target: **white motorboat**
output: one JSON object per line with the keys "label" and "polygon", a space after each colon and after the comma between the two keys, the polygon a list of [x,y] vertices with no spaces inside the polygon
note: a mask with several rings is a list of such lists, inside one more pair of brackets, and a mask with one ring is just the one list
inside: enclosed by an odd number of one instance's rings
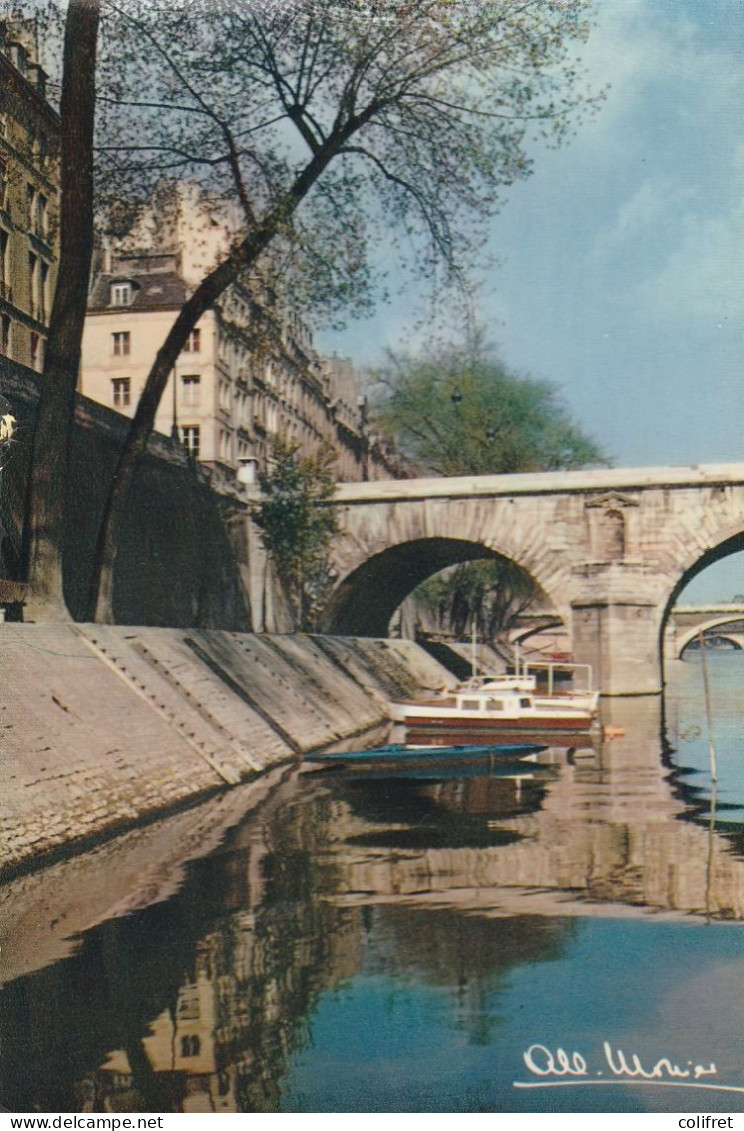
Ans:
{"label": "white motorboat", "polygon": [[473,679],[450,693],[431,698],[391,704],[391,718],[418,732],[442,730],[455,731],[543,733],[553,731],[589,732],[595,725],[599,692],[591,693],[597,698],[572,700],[571,695],[541,695],[529,686],[509,686],[510,676],[505,679],[488,679],[478,684]]}

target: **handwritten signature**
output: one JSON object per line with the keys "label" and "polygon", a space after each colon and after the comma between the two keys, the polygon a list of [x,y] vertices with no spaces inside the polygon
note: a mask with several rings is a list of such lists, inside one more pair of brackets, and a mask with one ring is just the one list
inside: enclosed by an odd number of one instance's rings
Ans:
{"label": "handwritten signature", "polygon": [[677,1086],[702,1088],[744,1093],[744,1088],[720,1083],[700,1082],[706,1077],[717,1077],[716,1063],[696,1063],[690,1059],[680,1064],[665,1055],[654,1061],[644,1064],[637,1052],[627,1053],[621,1048],[613,1047],[609,1041],[604,1041],[602,1066],[599,1070],[591,1068],[585,1056],[579,1051],[568,1052],[562,1047],[552,1050],[539,1043],[532,1044],[523,1054],[523,1061],[534,1079],[527,1081],[514,1081],[514,1088],[532,1088],[595,1084],[654,1084],[658,1086]]}

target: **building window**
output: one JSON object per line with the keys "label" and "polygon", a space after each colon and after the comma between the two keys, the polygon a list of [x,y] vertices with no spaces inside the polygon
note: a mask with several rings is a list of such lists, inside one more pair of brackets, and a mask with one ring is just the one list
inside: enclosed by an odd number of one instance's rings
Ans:
{"label": "building window", "polygon": [[197,424],[190,426],[185,426],[181,428],[182,443],[188,454],[195,459],[199,457],[200,449],[200,428]]}
{"label": "building window", "polygon": [[10,301],[10,289],[7,284],[8,270],[8,258],[9,236],[4,229],[0,229],[0,297]]}
{"label": "building window", "polygon": [[27,204],[27,222],[29,230],[33,230],[35,222],[35,212],[36,190],[32,184],[27,184],[26,192]]}
{"label": "building window", "polygon": [[112,379],[112,402],[115,407],[122,407],[130,405],[131,401],[131,380],[127,377],[117,378]]}
{"label": "building window", "polygon": [[48,204],[47,199],[43,194],[39,193],[36,198],[34,217],[34,226],[35,234],[42,239],[46,241],[48,230]]}
{"label": "building window", "polygon": [[198,1036],[193,1035],[189,1036],[185,1036],[181,1038],[181,1056],[184,1058],[189,1057],[198,1056],[200,1052],[200,1040]]}
{"label": "building window", "polygon": [[28,59],[26,49],[15,41],[9,44],[9,53],[11,61],[18,70],[24,77],[26,76]]}
{"label": "building window", "polygon": [[132,299],[132,285],[129,281],[111,284],[111,305],[120,306],[130,306]]}
{"label": "building window", "polygon": [[6,163],[4,161],[0,161],[0,208],[6,209],[6,202],[8,183],[8,171]]}
{"label": "building window", "polygon": [[49,286],[48,282],[49,276],[49,265],[41,259],[40,264],[39,299],[39,316],[42,321],[47,322],[48,302],[48,294]]}
{"label": "building window", "polygon": [[181,403],[185,406],[197,406],[200,401],[200,375],[182,375],[181,380]]}
{"label": "building window", "polygon": [[189,334],[183,348],[183,352],[200,352],[200,328],[194,328]]}
{"label": "building window", "polygon": [[130,353],[130,331],[120,331],[112,333],[112,349],[114,356],[128,356]]}
{"label": "building window", "polygon": [[32,331],[30,334],[30,355],[31,369],[39,370],[41,366],[41,346],[40,337],[38,333]]}
{"label": "building window", "polygon": [[37,308],[38,304],[37,298],[38,294],[38,257],[32,253],[29,253],[28,258],[29,285],[30,297],[30,312],[34,318],[39,314]]}
{"label": "building window", "polygon": [[231,387],[228,381],[221,380],[219,384],[219,406],[222,410],[230,412],[231,407]]}
{"label": "building window", "polygon": [[11,318],[5,314],[0,317],[0,352],[7,357],[11,357]]}
{"label": "building window", "polygon": [[229,461],[231,453],[231,432],[221,429],[220,434],[219,448],[220,446],[220,459],[224,461]]}

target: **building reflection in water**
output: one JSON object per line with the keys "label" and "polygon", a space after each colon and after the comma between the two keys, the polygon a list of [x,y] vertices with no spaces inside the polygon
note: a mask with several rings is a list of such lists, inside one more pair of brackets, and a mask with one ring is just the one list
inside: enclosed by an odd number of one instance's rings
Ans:
{"label": "building reflection in water", "polygon": [[651,699],[609,705],[609,721],[623,725],[625,737],[579,752],[555,751],[553,769],[536,767],[525,778],[391,781],[305,774],[294,777],[227,836],[219,851],[191,865],[186,883],[173,899],[89,930],[71,958],[9,982],[0,995],[0,1057],[4,1104],[13,1110],[279,1112],[288,1059],[308,1042],[310,1017],[321,996],[364,970],[399,975],[412,971],[424,982],[455,987],[454,1024],[460,1009],[472,1044],[488,1042],[498,1021],[483,1005],[509,971],[525,963],[549,962],[569,947],[577,917],[597,914],[744,919],[744,863],[715,830],[684,820],[685,804],[672,788],[659,754],[659,702]]}

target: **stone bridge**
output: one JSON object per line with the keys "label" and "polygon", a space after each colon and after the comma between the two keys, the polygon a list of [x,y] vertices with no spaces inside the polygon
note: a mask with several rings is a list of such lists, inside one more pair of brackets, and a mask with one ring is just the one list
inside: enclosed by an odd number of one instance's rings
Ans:
{"label": "stone bridge", "polygon": [[669,656],[681,656],[685,649],[698,638],[701,633],[728,641],[735,647],[741,649],[744,644],[744,604],[717,604],[716,605],[676,606],[671,612],[667,622],[665,637],[665,654]]}
{"label": "stone bridge", "polygon": [[505,476],[445,478],[340,484],[330,505],[337,507],[341,528],[333,546],[333,567],[338,580],[323,619],[323,631],[349,635],[385,635],[393,613],[406,595],[428,576],[458,562],[492,557],[510,559],[528,572],[543,592],[540,604],[567,627],[575,661],[593,663],[599,685],[607,695],[655,694],[662,690],[665,626],[680,591],[697,573],[715,561],[744,548],[744,463],[670,468],[618,469]]}

